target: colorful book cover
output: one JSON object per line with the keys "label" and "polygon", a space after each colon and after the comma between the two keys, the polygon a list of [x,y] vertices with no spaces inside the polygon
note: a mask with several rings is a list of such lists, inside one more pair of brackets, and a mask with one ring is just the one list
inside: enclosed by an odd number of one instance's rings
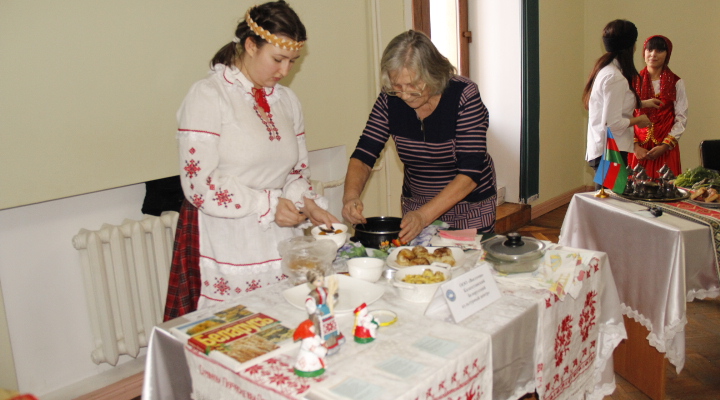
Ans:
{"label": "colorful book cover", "polygon": [[257,313],[249,316],[205,331],[199,334],[194,335],[188,340],[188,344],[207,354],[212,350],[216,350],[229,343],[248,336],[256,334],[266,327],[273,324],[279,324],[278,320],[261,313]]}
{"label": "colorful book cover", "polygon": [[208,330],[246,317],[255,313],[248,309],[243,305],[237,305],[230,308],[217,312],[210,316],[172,328],[170,329],[178,334],[174,335],[184,340],[190,336],[193,336],[204,332]]}

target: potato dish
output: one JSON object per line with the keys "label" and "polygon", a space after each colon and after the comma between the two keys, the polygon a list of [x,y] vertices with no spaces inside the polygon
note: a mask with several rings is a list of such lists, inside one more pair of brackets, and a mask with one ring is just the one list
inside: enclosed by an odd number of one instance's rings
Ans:
{"label": "potato dish", "polygon": [[447,247],[438,248],[433,251],[433,253],[429,253],[428,249],[422,246],[416,246],[411,249],[407,248],[400,250],[397,255],[396,263],[401,266],[424,265],[429,265],[435,262],[440,262],[455,266],[456,261],[451,250]]}
{"label": "potato dish", "polygon": [[412,274],[404,276],[402,280],[403,282],[415,284],[430,284],[442,282],[446,279],[442,272],[438,271],[433,272],[433,271],[429,269],[425,269],[421,274]]}

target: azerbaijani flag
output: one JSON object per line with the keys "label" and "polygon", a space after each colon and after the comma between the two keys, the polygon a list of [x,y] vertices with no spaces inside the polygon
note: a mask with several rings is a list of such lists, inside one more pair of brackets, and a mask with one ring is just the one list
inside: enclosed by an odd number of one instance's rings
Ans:
{"label": "azerbaijani flag", "polygon": [[606,148],[605,153],[603,154],[594,179],[594,182],[607,188],[618,194],[623,194],[628,178],[628,173],[614,138],[610,129],[606,128],[607,133]]}

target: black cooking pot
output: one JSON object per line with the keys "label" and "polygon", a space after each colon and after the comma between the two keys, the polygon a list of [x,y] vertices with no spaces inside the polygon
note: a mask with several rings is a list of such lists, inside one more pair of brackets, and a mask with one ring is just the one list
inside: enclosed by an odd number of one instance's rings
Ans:
{"label": "black cooking pot", "polygon": [[363,224],[357,224],[354,226],[355,234],[350,240],[357,242],[359,241],[363,246],[373,248],[379,248],[381,242],[388,241],[399,238],[401,218],[395,217],[379,216],[381,217],[374,217],[366,218],[367,223]]}

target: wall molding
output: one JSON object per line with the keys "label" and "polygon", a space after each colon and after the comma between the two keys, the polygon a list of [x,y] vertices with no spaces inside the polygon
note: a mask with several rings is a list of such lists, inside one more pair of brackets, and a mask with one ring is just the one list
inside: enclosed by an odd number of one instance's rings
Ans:
{"label": "wall molding", "polygon": [[594,190],[594,186],[581,186],[557,196],[537,205],[532,205],[531,210],[531,218],[534,219],[570,202],[575,194]]}

